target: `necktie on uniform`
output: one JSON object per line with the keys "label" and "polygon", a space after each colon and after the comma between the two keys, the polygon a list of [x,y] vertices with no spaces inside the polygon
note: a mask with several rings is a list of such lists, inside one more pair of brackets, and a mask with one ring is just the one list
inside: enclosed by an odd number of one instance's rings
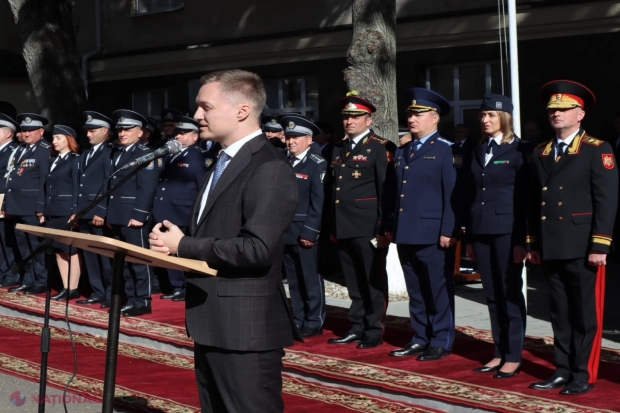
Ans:
{"label": "necktie on uniform", "polygon": [[222,151],[219,156],[216,165],[211,184],[209,191],[209,195],[212,193],[216,185],[224,171],[227,165],[227,163],[231,158],[226,152]]}
{"label": "necktie on uniform", "polygon": [[89,162],[92,157],[94,152],[94,148],[90,150],[87,157],[85,162],[85,166],[87,166]]}
{"label": "necktie on uniform", "polygon": [[419,139],[415,139],[412,143],[411,148],[411,156],[414,156],[417,151],[418,151],[421,144],[421,142]]}
{"label": "necktie on uniform", "polygon": [[561,142],[557,145],[556,152],[556,158],[555,156],[556,161],[559,160],[564,153],[567,146],[568,146],[565,142]]}
{"label": "necktie on uniform", "polygon": [[491,154],[492,152],[492,148],[498,146],[497,142],[493,139],[491,139],[491,140],[487,146],[486,150],[486,154]]}
{"label": "necktie on uniform", "polygon": [[126,151],[126,148],[122,147],[124,148],[120,149],[118,157],[117,157],[115,162],[114,165],[117,166],[121,158]]}

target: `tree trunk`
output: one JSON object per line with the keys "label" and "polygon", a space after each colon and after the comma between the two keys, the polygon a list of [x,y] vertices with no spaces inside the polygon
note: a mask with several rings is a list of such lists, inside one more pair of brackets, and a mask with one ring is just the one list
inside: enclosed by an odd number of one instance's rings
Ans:
{"label": "tree trunk", "polygon": [[70,0],[8,0],[16,22],[16,29],[22,42],[22,50],[39,113],[49,119],[51,125],[56,124],[82,125],[83,120],[82,112],[85,106],[86,98],[81,76],[80,63],[72,20]]}
{"label": "tree trunk", "polygon": [[377,112],[373,115],[374,121],[373,128],[377,134],[396,143],[398,142],[398,125],[396,87],[396,39],[395,35],[396,21],[396,0],[352,0],[353,39],[347,53],[349,67],[344,70],[344,77],[350,90],[357,90],[362,97],[369,99],[377,108]]}

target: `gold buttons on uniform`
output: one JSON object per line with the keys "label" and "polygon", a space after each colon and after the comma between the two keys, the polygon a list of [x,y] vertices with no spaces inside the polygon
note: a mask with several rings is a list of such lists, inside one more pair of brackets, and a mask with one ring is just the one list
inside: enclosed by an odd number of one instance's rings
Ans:
{"label": "gold buttons on uniform", "polygon": [[404,194],[401,194],[400,197],[403,198],[404,196]]}
{"label": "gold buttons on uniform", "polygon": [[341,189],[338,187],[337,186],[336,191],[339,191]]}
{"label": "gold buttons on uniform", "polygon": [[404,170],[405,169],[409,169],[409,166],[405,166]]}
{"label": "gold buttons on uniform", "polygon": [[543,216],[542,215],[541,220],[546,220],[546,218],[547,217]]}
{"label": "gold buttons on uniform", "polygon": [[403,180],[402,183],[405,184],[408,182],[405,180]]}
{"label": "gold buttons on uniform", "polygon": [[342,164],[341,167],[343,168],[347,165],[344,164]]}
{"label": "gold buttons on uniform", "polygon": [[404,210],[405,209],[401,208],[400,207],[399,212],[403,212]]}
{"label": "gold buttons on uniform", "polygon": [[564,204],[562,202],[558,202],[558,206],[562,206]]}
{"label": "gold buttons on uniform", "polygon": [[561,186],[560,185],[559,190],[563,190],[563,187]]}
{"label": "gold buttons on uniform", "polygon": [[563,220],[563,217],[561,217],[557,218],[561,221]]}
{"label": "gold buttons on uniform", "polygon": [[341,176],[339,176],[339,179],[343,179],[343,177]]}
{"label": "gold buttons on uniform", "polygon": [[547,191],[547,187],[543,187],[542,189],[543,191]]}
{"label": "gold buttons on uniform", "polygon": [[547,203],[543,201],[541,204],[543,206],[547,205],[545,204]]}
{"label": "gold buttons on uniform", "polygon": [[341,201],[337,200],[335,202],[336,204],[340,204],[338,203]]}

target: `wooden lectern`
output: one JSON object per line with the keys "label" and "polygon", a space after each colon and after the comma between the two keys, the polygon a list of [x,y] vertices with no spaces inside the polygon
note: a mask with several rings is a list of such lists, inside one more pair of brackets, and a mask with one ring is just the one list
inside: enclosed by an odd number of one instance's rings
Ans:
{"label": "wooden lectern", "polygon": [[169,256],[107,237],[29,225],[17,224],[15,229],[43,238],[52,239],[57,242],[105,256],[113,259],[112,292],[107,342],[106,366],[103,399],[103,413],[113,413],[113,408],[117,358],[119,340],[121,300],[124,292],[123,285],[124,280],[123,275],[125,261],[165,268],[203,274],[207,276],[215,276],[217,271],[209,267],[206,262]]}

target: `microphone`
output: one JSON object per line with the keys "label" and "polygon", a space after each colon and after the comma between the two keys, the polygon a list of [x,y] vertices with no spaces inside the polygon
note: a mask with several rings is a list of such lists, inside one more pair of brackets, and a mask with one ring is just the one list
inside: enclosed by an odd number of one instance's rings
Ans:
{"label": "microphone", "polygon": [[163,157],[169,154],[175,154],[179,153],[183,149],[182,144],[178,141],[174,140],[170,140],[164,146],[157,149],[148,154],[138,158],[128,163],[121,167],[118,171],[129,169],[134,167],[140,165],[153,161],[155,159]]}

